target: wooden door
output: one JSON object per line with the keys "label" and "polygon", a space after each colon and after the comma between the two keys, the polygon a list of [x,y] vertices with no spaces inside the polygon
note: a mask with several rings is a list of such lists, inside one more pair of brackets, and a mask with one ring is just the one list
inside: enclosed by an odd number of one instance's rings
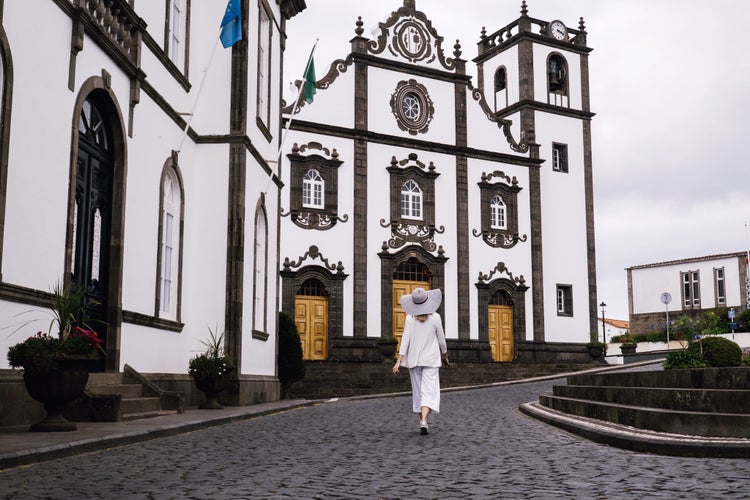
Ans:
{"label": "wooden door", "polygon": [[500,361],[505,362],[512,361],[514,356],[513,345],[513,328],[512,307],[501,305],[488,305],[488,335],[493,361]]}
{"label": "wooden door", "polygon": [[423,288],[426,290],[430,290],[430,282],[411,281],[395,280],[393,282],[393,335],[399,342],[397,349],[397,353],[399,347],[404,328],[406,313],[400,305],[400,300],[403,295],[411,294],[415,288]]}
{"label": "wooden door", "polygon": [[84,320],[88,326],[95,330],[99,338],[106,343],[106,338],[110,260],[112,207],[113,175],[112,141],[109,134],[109,129],[102,114],[94,103],[87,100],[84,104],[79,125],[79,133],[75,199],[72,283],[77,286],[86,290]]}
{"label": "wooden door", "polygon": [[307,296],[297,295],[295,298],[295,319],[302,346],[304,360],[323,360],[327,358],[327,338],[328,326],[327,322],[328,300],[326,297]]}

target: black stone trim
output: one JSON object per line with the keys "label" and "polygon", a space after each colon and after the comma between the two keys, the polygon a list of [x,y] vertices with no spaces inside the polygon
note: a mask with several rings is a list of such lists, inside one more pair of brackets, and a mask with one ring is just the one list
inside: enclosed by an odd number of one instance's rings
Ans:
{"label": "black stone trim", "polygon": [[[380,300],[381,320],[381,337],[388,337],[393,335],[393,275],[400,265],[413,257],[426,266],[432,275],[431,288],[438,288],[442,290],[444,299],[438,310],[444,321],[445,317],[445,303],[449,301],[450,296],[445,289],[445,263],[449,259],[444,254],[443,247],[438,247],[438,256],[432,255],[420,246],[410,245],[395,253],[389,253],[385,247],[378,255],[381,260],[381,296]],[[468,339],[468,330],[466,335]]]}
{"label": "black stone trim", "polygon": [[[518,208],[517,195],[521,189],[515,176],[511,178],[500,171],[495,171],[490,173],[482,173],[481,182],[477,183],[480,189],[481,230],[473,229],[472,234],[476,237],[480,237],[489,245],[496,248],[511,248],[519,242],[527,241],[527,235],[518,235]],[[491,227],[490,208],[491,201],[496,195],[500,195],[506,205],[506,229],[499,229]],[[502,178],[506,183],[491,182],[494,178]]]}
{"label": "black stone trim", "polygon": [[184,323],[165,319],[149,315],[126,310],[122,310],[122,321],[125,323],[133,324],[146,327],[175,332],[179,333],[183,331]]}
{"label": "black stone trim", "polygon": [[[391,97],[390,102],[391,109],[394,116],[400,129],[407,132],[411,135],[427,132],[434,115],[434,105],[428,94],[426,87],[413,79],[400,81]],[[413,119],[406,115],[403,108],[406,99],[411,97],[418,101],[420,111],[417,118]]]}
{"label": "black stone trim", "polygon": [[463,156],[470,158],[530,167],[537,167],[544,163],[543,159],[498,153],[493,151],[426,141],[410,137],[402,137],[362,130],[353,130],[349,128],[311,122],[295,119],[290,126],[292,130],[310,133],[314,133],[319,136],[326,135],[339,138],[365,141],[369,143],[383,144],[410,149],[419,149],[452,156]]}
{"label": "black stone trim", "polygon": [[253,329],[252,332],[252,338],[258,340],[265,342],[270,338],[270,334],[265,332],[260,331]]}
{"label": "black stone trim", "polygon": [[[475,285],[477,289],[478,335],[480,341],[489,342],[489,334],[488,311],[490,300],[497,291],[505,291],[511,298],[511,305],[513,313],[513,324],[514,356],[517,356],[515,346],[526,340],[526,293],[529,288],[525,283],[523,275],[515,279],[502,262],[498,262],[495,268],[488,274],[480,273],[478,281]],[[508,278],[502,276],[487,282],[495,273],[504,271],[508,274]],[[491,351],[489,355],[491,359]]]}
{"label": "black stone trim", "polygon": [[[4,231],[6,207],[8,162],[8,156],[10,140],[12,105],[12,99],[14,80],[13,60],[4,26],[0,23],[0,58],[2,58],[2,64],[0,68],[3,72],[3,79],[4,85],[0,90],[0,274],[2,270],[2,262],[4,243]],[[3,5],[0,0],[0,7]],[[3,14],[0,8],[0,15]]]}
{"label": "black stone trim", "polygon": [[4,282],[0,283],[0,300],[4,300],[40,307],[50,307],[52,303],[53,297],[52,293]]}
{"label": "black stone trim", "polygon": [[[484,51],[480,48],[480,54],[472,60],[475,63],[480,64],[485,62],[500,53],[515,45],[519,45],[523,42],[529,41],[533,43],[567,51],[582,55],[590,53],[594,49],[583,45],[563,42],[559,42],[545,35],[537,34],[530,32],[521,32],[502,42],[502,44],[498,44]],[[482,41],[476,44],[481,47],[484,41],[490,38],[485,36]]]}
{"label": "black stone trim", "polygon": [[523,99],[494,114],[499,119],[515,114],[524,109],[529,109],[546,113],[584,120],[589,120],[597,114],[586,110],[579,110],[557,106],[530,99]]}
{"label": "black stone trim", "polygon": [[[314,246],[297,262],[290,262],[289,257],[285,258],[284,269],[279,272],[282,282],[282,299],[281,310],[294,319],[295,315],[295,298],[297,291],[306,280],[313,278],[319,280],[323,285],[328,293],[328,357],[331,357],[331,351],[336,339],[342,339],[344,328],[343,321],[344,295],[343,283],[350,276],[344,272],[340,261],[332,270],[327,260],[317,250]],[[320,258],[324,266],[314,264],[298,267],[309,257]]]}

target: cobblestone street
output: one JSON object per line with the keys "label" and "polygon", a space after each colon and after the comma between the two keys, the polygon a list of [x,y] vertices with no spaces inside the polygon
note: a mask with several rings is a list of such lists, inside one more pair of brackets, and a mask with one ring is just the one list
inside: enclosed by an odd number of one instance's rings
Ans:
{"label": "cobblestone street", "polygon": [[432,416],[429,436],[419,436],[417,417],[410,412],[410,397],[334,401],[219,427],[0,472],[0,498],[53,498],[58,499],[119,498],[490,498],[749,498],[750,461],[742,459],[679,458],[635,453],[596,444],[522,415],[517,408],[520,403],[537,400],[540,392],[548,392],[555,380],[511,385],[443,394],[442,414]]}

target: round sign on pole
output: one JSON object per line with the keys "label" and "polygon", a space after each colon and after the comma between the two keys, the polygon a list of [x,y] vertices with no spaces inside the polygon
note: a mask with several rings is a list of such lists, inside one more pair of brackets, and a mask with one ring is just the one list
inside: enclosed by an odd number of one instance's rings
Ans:
{"label": "round sign on pole", "polygon": [[661,302],[664,304],[668,304],[671,302],[672,298],[670,293],[666,292],[665,292],[661,294]]}

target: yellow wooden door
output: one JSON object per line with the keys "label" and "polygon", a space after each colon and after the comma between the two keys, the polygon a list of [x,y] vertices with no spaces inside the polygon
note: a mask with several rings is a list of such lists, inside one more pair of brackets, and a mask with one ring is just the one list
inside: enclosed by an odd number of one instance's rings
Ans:
{"label": "yellow wooden door", "polygon": [[327,358],[327,339],[328,328],[327,321],[328,301],[326,297],[306,296],[295,296],[295,319],[302,346],[304,360],[323,360]]}
{"label": "yellow wooden door", "polygon": [[512,307],[508,306],[494,305],[488,305],[488,335],[493,361],[500,361],[505,362],[513,360],[514,354],[512,319]]}
{"label": "yellow wooden door", "polygon": [[400,347],[400,341],[403,334],[406,314],[400,304],[400,300],[403,295],[411,294],[415,288],[422,288],[426,290],[430,290],[430,282],[425,282],[393,280],[393,335],[399,342],[397,349]]}

